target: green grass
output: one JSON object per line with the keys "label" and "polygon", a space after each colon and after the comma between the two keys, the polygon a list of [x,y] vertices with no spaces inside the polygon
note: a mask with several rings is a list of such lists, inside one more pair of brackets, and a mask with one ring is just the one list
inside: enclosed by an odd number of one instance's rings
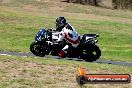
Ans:
{"label": "green grass", "polygon": [[11,51],[18,51],[29,52],[29,48],[30,44],[33,40],[35,35],[38,31],[39,28],[43,28],[44,26],[51,25],[50,19],[53,19],[51,18],[41,17],[37,17],[33,15],[28,15],[28,14],[26,15],[23,13],[7,11],[2,11],[1,9],[2,13],[0,13],[0,30],[1,36],[0,34],[1,38],[0,36],[1,43],[0,50]]}
{"label": "green grass", "polygon": [[[76,14],[76,12],[89,14],[84,10],[89,10],[88,12],[91,11],[90,13],[95,15],[95,19],[83,18],[84,19],[78,18],[79,17],[73,15],[69,16],[66,15],[71,25],[73,25],[78,32],[79,34],[92,33],[97,33],[100,35],[98,44],[97,44],[100,48],[102,52],[102,55],[100,59],[104,59],[118,61],[123,61],[132,62],[132,36],[132,32],[131,27],[132,29],[132,23],[123,21],[125,22],[116,21],[118,22],[113,21],[111,21],[116,19],[113,17],[126,20],[131,20],[132,16],[130,11],[127,11],[123,13],[119,13],[124,11],[110,10],[102,8],[95,8],[88,6],[88,7],[81,5],[70,4],[64,5],[62,12],[53,12],[45,8],[46,5],[48,9],[49,8],[53,6],[52,5],[54,6],[53,1],[50,1],[46,2],[42,1],[43,3],[33,0],[29,1],[25,0],[24,1],[20,0],[16,2],[16,0],[12,0],[12,2],[3,4],[1,4],[0,12],[0,51],[4,51],[25,52],[30,52],[29,47],[32,41],[34,41],[34,37],[40,28],[51,27],[55,27],[55,16],[60,14],[61,13],[65,15],[65,12],[68,12],[69,14],[73,13]],[[22,8],[26,5],[29,5],[36,9],[35,11],[29,11]],[[112,20],[101,20],[96,19],[96,15],[98,18],[98,15],[112,19]],[[103,12],[107,13],[106,14],[105,16]],[[17,5],[18,2],[21,5]],[[49,3],[53,3],[50,6]],[[39,7],[39,3],[41,7],[40,9]],[[92,9],[87,9],[87,8],[91,8]],[[61,3],[62,5],[65,3]],[[95,12],[93,12],[94,8]],[[68,11],[66,10],[70,10],[70,12]],[[68,8],[71,7],[71,9]],[[86,9],[83,8],[86,7]]]}
{"label": "green grass", "polygon": [[[54,21],[57,16],[63,15],[67,18],[69,23],[74,26],[80,35],[86,33],[97,33],[101,36],[98,38],[99,42],[97,44],[100,48],[102,52],[102,55],[100,59],[104,60],[123,61],[132,62],[132,25],[131,21],[132,17],[132,12],[128,11],[112,10],[90,6],[87,7],[82,5],[68,4],[58,2],[61,0],[41,0],[41,2],[37,2],[36,0],[12,0],[8,3],[0,3],[0,51],[26,52],[30,52],[29,47],[32,41],[34,41],[34,37],[40,28],[46,28],[55,27]],[[117,65],[103,64],[83,62],[63,60],[37,57],[38,58],[30,57],[22,57],[10,56],[12,57],[6,56],[0,56],[0,88],[40,88],[80,88],[77,84],[75,79],[77,68],[80,64],[85,68],[87,68],[87,73],[92,74],[90,73],[97,74],[132,74],[132,67],[122,66]],[[97,87],[104,88],[114,88],[118,87],[127,88],[131,88],[131,83],[129,84],[96,84],[92,85],[92,84],[85,85],[81,88],[95,88]],[[55,11],[49,8],[55,7]],[[62,10],[57,10],[57,8],[62,8]],[[95,16],[90,18],[90,15]]]}

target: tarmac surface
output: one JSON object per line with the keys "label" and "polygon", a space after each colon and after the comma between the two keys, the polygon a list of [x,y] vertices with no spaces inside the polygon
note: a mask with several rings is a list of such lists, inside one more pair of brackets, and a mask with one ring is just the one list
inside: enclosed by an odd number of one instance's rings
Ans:
{"label": "tarmac surface", "polygon": [[[131,66],[132,68],[132,62],[122,62],[118,61],[104,60],[98,60],[90,63],[98,63],[109,64],[116,65],[127,66]],[[31,53],[25,53],[11,52],[1,52],[0,50],[0,55],[9,56],[15,56],[28,57],[38,57],[36,56]],[[79,61],[82,62],[80,61],[86,62],[82,59],[74,58],[65,58],[63,59],[70,60]],[[46,55],[45,57],[48,58],[60,59],[62,59],[57,56]],[[42,58],[43,58],[43,57],[42,56]]]}

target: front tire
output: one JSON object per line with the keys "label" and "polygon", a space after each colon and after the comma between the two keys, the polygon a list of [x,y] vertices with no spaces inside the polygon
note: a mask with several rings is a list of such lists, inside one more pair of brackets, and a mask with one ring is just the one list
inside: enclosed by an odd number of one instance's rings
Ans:
{"label": "front tire", "polygon": [[39,42],[34,42],[36,41],[32,42],[30,46],[30,50],[33,54],[37,56],[44,57],[46,54],[47,53],[46,49],[47,51],[46,46],[43,45]]}
{"label": "front tire", "polygon": [[84,54],[83,57],[84,55],[83,59],[88,62],[92,62],[95,61],[100,58],[101,54],[101,51],[98,46],[90,44],[86,46],[83,53]]}

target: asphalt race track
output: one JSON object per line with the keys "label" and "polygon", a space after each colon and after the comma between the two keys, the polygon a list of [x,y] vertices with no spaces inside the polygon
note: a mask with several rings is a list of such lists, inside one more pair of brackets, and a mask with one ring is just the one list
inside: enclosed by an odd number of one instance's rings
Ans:
{"label": "asphalt race track", "polygon": [[[131,63],[127,62],[114,61],[106,60],[98,60],[90,63],[97,63],[110,64],[115,65],[128,66],[132,66],[132,61]],[[0,50],[0,55],[12,56],[16,56],[27,57],[38,57],[36,56],[31,53],[25,53],[11,52],[1,52]],[[86,62],[84,60],[75,58],[64,58],[67,60],[81,61]],[[44,57],[48,58],[61,59],[57,56],[52,56],[48,55]],[[43,57],[42,56],[42,58],[43,58]]]}

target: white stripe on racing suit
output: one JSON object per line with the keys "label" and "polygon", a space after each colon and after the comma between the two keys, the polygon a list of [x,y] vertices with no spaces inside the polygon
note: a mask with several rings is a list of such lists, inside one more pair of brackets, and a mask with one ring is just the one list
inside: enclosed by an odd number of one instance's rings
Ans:
{"label": "white stripe on racing suit", "polygon": [[62,30],[59,34],[59,35],[58,41],[63,41],[64,38],[68,43],[69,43],[75,48],[79,45],[80,41],[80,36],[79,35],[75,30],[70,24],[67,24]]}

